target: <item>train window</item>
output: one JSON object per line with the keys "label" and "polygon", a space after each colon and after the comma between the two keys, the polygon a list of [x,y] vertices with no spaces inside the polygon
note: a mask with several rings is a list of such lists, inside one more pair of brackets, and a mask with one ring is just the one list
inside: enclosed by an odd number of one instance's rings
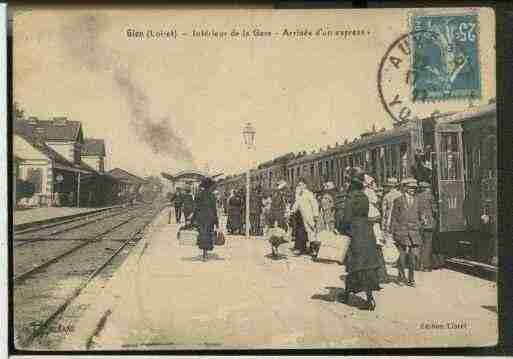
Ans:
{"label": "train window", "polygon": [[457,133],[443,133],[441,135],[440,150],[441,148],[440,157],[440,180],[462,180],[461,165],[461,154],[459,151],[459,142]]}
{"label": "train window", "polygon": [[330,172],[331,179],[333,179],[335,172],[334,166],[334,162],[333,158],[330,162],[330,167],[331,167],[330,171],[331,173]]}
{"label": "train window", "polygon": [[400,156],[399,145],[397,144],[391,146],[392,162],[392,176],[398,178],[396,179],[400,179],[400,173],[399,169],[400,165]]}
{"label": "train window", "polygon": [[311,164],[310,167],[310,174],[312,178],[315,176],[315,171],[314,164]]}
{"label": "train window", "polygon": [[408,144],[404,143],[401,143],[400,147],[401,165],[401,178],[404,178],[408,176]]}

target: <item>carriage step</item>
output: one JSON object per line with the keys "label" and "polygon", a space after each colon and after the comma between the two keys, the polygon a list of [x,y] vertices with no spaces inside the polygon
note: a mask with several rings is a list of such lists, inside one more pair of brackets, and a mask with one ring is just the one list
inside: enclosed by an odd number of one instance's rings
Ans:
{"label": "carriage step", "polygon": [[497,277],[498,269],[497,267],[489,264],[470,260],[462,258],[453,257],[446,260],[446,265],[448,268],[468,274],[477,276],[481,278],[489,280],[496,281]]}

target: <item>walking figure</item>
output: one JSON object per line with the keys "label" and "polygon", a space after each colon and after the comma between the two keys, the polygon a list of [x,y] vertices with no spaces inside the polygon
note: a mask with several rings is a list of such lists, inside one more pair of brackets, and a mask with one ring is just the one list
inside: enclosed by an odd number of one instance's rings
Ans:
{"label": "walking figure", "polygon": [[[409,286],[414,287],[415,285],[414,273],[422,241],[420,236],[421,224],[421,215],[418,200],[415,196],[417,188],[417,181],[412,178],[407,178],[401,182],[403,194],[395,200],[393,204],[391,223],[391,231],[400,253],[399,262],[399,283],[405,283]],[[408,268],[408,279],[406,282],[405,268]]]}

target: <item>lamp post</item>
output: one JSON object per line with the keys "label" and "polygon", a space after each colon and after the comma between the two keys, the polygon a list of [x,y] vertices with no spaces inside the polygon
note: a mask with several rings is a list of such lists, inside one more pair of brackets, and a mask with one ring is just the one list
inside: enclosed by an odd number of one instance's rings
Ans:
{"label": "lamp post", "polygon": [[246,175],[246,227],[246,238],[249,238],[250,232],[249,227],[250,229],[250,206],[249,204],[250,198],[250,151],[254,144],[254,140],[256,132],[252,125],[248,122],[243,129],[243,136],[244,142],[247,147],[248,153],[248,167]]}

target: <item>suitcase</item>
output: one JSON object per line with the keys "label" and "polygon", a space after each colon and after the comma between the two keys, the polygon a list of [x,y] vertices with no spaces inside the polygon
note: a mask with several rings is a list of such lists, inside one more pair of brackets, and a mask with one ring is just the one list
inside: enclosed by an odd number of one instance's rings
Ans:
{"label": "suitcase", "polygon": [[394,264],[399,258],[400,253],[395,244],[388,240],[382,248],[383,255],[385,263],[388,264]]}
{"label": "suitcase", "polygon": [[318,259],[331,260],[335,261],[344,262],[350,243],[350,237],[342,235],[338,235],[334,233],[327,231],[322,231],[317,234],[317,240],[320,241],[320,248],[319,252],[317,256]]}
{"label": "suitcase", "polygon": [[179,242],[180,245],[193,245],[193,246],[197,245],[197,241],[199,233],[197,231],[193,230],[179,230],[177,235]]}

